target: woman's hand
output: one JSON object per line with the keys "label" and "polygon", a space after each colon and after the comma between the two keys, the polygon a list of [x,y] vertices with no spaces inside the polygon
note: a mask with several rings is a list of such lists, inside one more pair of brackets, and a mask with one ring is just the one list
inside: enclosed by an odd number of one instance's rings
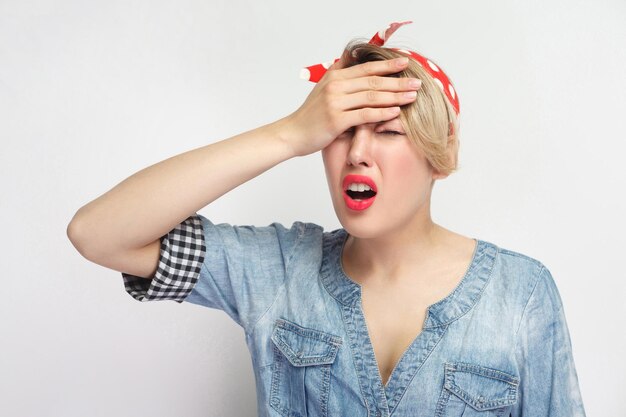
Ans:
{"label": "woman's hand", "polygon": [[281,135],[293,151],[294,156],[304,156],[323,149],[342,133],[352,127],[367,123],[375,123],[396,118],[400,112],[400,105],[405,105],[415,100],[416,90],[421,86],[421,81],[414,78],[385,77],[380,75],[396,73],[403,70],[407,66],[408,58],[398,58],[389,60],[367,62],[347,68],[343,68],[343,60],[338,61],[330,67],[308,96],[303,104],[293,113],[281,120]]}

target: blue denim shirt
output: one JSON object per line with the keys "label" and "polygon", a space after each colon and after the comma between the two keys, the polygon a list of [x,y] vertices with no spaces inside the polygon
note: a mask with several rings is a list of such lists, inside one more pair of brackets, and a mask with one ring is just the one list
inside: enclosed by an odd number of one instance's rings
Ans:
{"label": "blue denim shirt", "polygon": [[394,368],[387,384],[383,384],[367,328],[361,303],[361,288],[344,273],[341,263],[341,253],[348,234],[343,228],[325,233],[321,226],[311,223],[296,222],[289,228],[277,223],[264,227],[215,224],[200,215],[194,215],[163,238],[158,276],[151,281],[123,274],[127,291],[139,300],[175,299],[222,310],[244,329],[256,380],[259,416],[361,416],[468,417],[472,416],[585,417],[563,305],[555,283],[548,269],[535,259],[479,239],[470,265],[461,281],[448,296],[428,307],[422,331],[412,342]]}

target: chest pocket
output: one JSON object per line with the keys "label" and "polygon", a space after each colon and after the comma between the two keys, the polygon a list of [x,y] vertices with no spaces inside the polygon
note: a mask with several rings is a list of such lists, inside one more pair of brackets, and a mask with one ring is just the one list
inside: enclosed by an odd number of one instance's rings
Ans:
{"label": "chest pocket", "polygon": [[284,416],[295,417],[313,416],[318,417],[324,417],[328,416],[327,407],[330,386],[331,366],[335,360],[338,350],[342,343],[342,338],[320,330],[302,327],[285,319],[277,319],[272,332],[273,352],[272,376],[270,398],[270,406]]}
{"label": "chest pocket", "polygon": [[436,417],[498,417],[509,416],[511,406],[517,402],[517,398],[519,382],[519,377],[510,374],[502,371],[475,364],[458,362],[444,364],[444,385],[437,406]]}

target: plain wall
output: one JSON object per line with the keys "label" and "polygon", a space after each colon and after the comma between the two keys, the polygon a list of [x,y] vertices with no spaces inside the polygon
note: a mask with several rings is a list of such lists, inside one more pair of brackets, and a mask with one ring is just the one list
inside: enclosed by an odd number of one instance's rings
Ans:
{"label": "plain wall", "polygon": [[[186,417],[257,415],[254,379],[243,331],[222,311],[171,302],[139,303],[124,292],[121,274],[83,259],[66,236],[67,225],[77,210],[134,173],[154,163],[284,117],[302,103],[314,85],[298,78],[301,67],[337,58],[347,42],[356,37],[366,40],[393,21],[414,20],[391,37],[388,46],[409,47],[438,62],[454,82],[461,102],[460,170],[434,186],[432,220],[448,228],[540,259],[553,273],[564,303],[582,395],[589,416],[624,415],[625,364],[624,308],[625,190],[624,146],[626,4],[623,0],[567,1],[397,1],[384,5],[379,1],[254,2],[214,1],[48,1],[0,0],[0,157],[2,242],[0,254],[3,300],[0,304],[0,416],[47,416]],[[340,227],[331,205],[320,153],[286,161],[198,212],[218,223],[267,225],[276,220],[288,226],[295,220],[315,222],[330,230]]]}

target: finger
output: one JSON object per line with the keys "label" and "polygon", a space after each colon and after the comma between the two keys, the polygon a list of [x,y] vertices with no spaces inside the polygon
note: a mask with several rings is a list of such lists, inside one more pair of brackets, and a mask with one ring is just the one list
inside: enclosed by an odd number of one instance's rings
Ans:
{"label": "finger", "polygon": [[382,91],[390,91],[394,92],[405,91],[413,91],[418,90],[421,86],[422,81],[417,78],[410,78],[404,77],[398,78],[394,77],[374,76],[367,76],[358,78],[343,80],[336,80],[335,83],[340,84],[336,91],[348,94],[367,90]]}
{"label": "finger", "polygon": [[337,72],[337,77],[341,79],[364,77],[374,75],[396,73],[403,70],[408,65],[408,57],[401,57],[393,59],[377,61],[370,61],[339,70]]}
{"label": "finger", "polygon": [[390,107],[404,105],[413,102],[416,98],[416,91],[400,92],[386,92],[369,90],[336,97],[335,102],[339,108],[346,110],[350,110],[369,107]]}
{"label": "finger", "polygon": [[400,112],[400,107],[389,107],[385,108],[362,108],[344,113],[345,119],[344,119],[348,126],[356,126],[368,123],[378,123],[378,122],[390,120],[397,117]]}
{"label": "finger", "polygon": [[337,60],[327,69],[330,70],[335,70],[342,69],[343,67],[343,61],[341,58]]}

